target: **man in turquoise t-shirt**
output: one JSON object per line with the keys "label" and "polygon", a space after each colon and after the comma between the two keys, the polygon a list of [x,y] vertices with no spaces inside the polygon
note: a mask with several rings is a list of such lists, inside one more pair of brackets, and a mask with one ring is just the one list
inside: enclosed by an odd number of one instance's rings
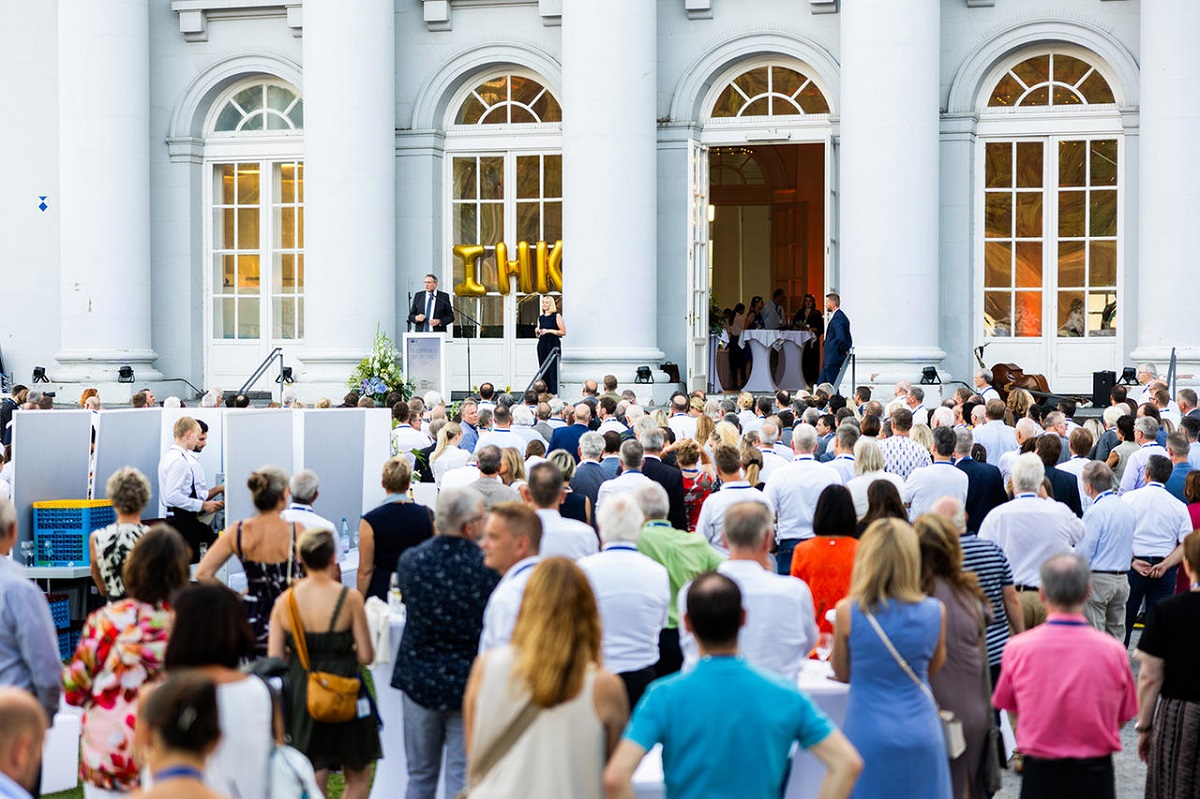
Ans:
{"label": "man in turquoise t-shirt", "polygon": [[[610,799],[633,797],[632,775],[647,751],[659,742],[663,745],[662,760],[667,799],[706,799],[737,796],[741,799],[777,799],[782,793],[792,742],[798,742],[824,762],[828,770],[818,795],[824,799],[848,798],[862,768],[862,759],[841,732],[796,687],[754,669],[738,657],[737,636],[745,618],[739,588],[731,579],[716,572],[699,576],[688,591],[684,625],[698,640],[701,660],[691,672],[652,682],[636,709],[621,742],[604,772],[605,786]],[[756,739],[754,758],[739,762],[733,753],[744,751],[748,733]]]}

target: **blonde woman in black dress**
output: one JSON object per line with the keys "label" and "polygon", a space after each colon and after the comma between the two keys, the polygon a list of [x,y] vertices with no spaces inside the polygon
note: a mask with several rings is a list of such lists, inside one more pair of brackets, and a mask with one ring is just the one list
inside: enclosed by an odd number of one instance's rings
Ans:
{"label": "blonde woman in black dress", "polygon": [[[554,349],[561,347],[561,339],[566,333],[565,323],[553,297],[544,294],[541,299],[541,312],[535,332],[538,339],[537,351],[539,366],[544,363]],[[543,377],[551,394],[558,394],[558,364],[556,363],[547,370]]]}

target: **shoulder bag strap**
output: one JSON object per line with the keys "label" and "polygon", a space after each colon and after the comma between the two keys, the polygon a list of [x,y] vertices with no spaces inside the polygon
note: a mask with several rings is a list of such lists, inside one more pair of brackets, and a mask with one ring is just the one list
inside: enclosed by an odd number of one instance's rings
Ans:
{"label": "shoulder bag strap", "polygon": [[896,649],[873,614],[868,611],[864,613],[870,623],[885,646],[904,672],[920,689],[940,711],[938,704],[930,689],[916,674],[907,662]]}
{"label": "shoulder bag strap", "polygon": [[496,764],[504,757],[527,730],[543,709],[530,700],[498,736],[481,749],[478,756],[470,758],[468,781],[468,785],[473,787],[483,780]]}
{"label": "shoulder bag strap", "polygon": [[292,632],[296,653],[304,670],[308,672],[310,668],[305,631],[297,603],[292,589],[288,589],[286,593],[288,610],[292,626]]}
{"label": "shoulder bag strap", "polygon": [[349,589],[347,586],[343,586],[336,604],[331,618],[328,632],[332,633],[334,630],[336,622],[341,610]]}
{"label": "shoulder bag strap", "polygon": [[[291,522],[291,537],[288,556],[287,567],[287,582],[289,586],[293,583],[293,566],[296,547],[296,522]],[[240,530],[240,521],[239,528]]]}
{"label": "shoulder bag strap", "polygon": [[244,559],[244,552],[242,542],[243,521],[239,520],[237,523],[236,532],[236,546],[239,559]]}

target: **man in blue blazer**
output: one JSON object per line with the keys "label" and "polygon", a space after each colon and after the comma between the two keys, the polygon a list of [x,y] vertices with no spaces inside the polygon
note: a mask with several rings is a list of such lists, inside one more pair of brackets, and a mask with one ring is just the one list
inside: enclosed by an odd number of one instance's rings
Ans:
{"label": "man in blue blazer", "polygon": [[1001,471],[995,466],[985,462],[973,460],[970,453],[974,442],[972,432],[965,428],[956,428],[955,466],[968,475],[968,491],[965,505],[968,533],[977,534],[984,519],[991,510],[1009,500],[1004,485],[1004,480]]}
{"label": "man in blue blazer", "polygon": [[834,382],[852,345],[852,340],[848,318],[840,308],[840,296],[836,293],[826,294],[826,311],[831,314],[827,327],[824,344],[824,354],[822,367],[817,383]]}

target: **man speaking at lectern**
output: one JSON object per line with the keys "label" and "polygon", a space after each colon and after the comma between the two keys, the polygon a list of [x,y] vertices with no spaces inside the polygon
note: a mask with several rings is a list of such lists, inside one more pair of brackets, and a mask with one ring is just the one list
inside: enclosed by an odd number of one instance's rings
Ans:
{"label": "man speaking at lectern", "polygon": [[437,290],[438,280],[434,274],[426,274],[424,281],[425,291],[417,293],[413,298],[407,321],[411,325],[415,325],[414,332],[445,332],[454,319],[454,314],[448,294]]}

